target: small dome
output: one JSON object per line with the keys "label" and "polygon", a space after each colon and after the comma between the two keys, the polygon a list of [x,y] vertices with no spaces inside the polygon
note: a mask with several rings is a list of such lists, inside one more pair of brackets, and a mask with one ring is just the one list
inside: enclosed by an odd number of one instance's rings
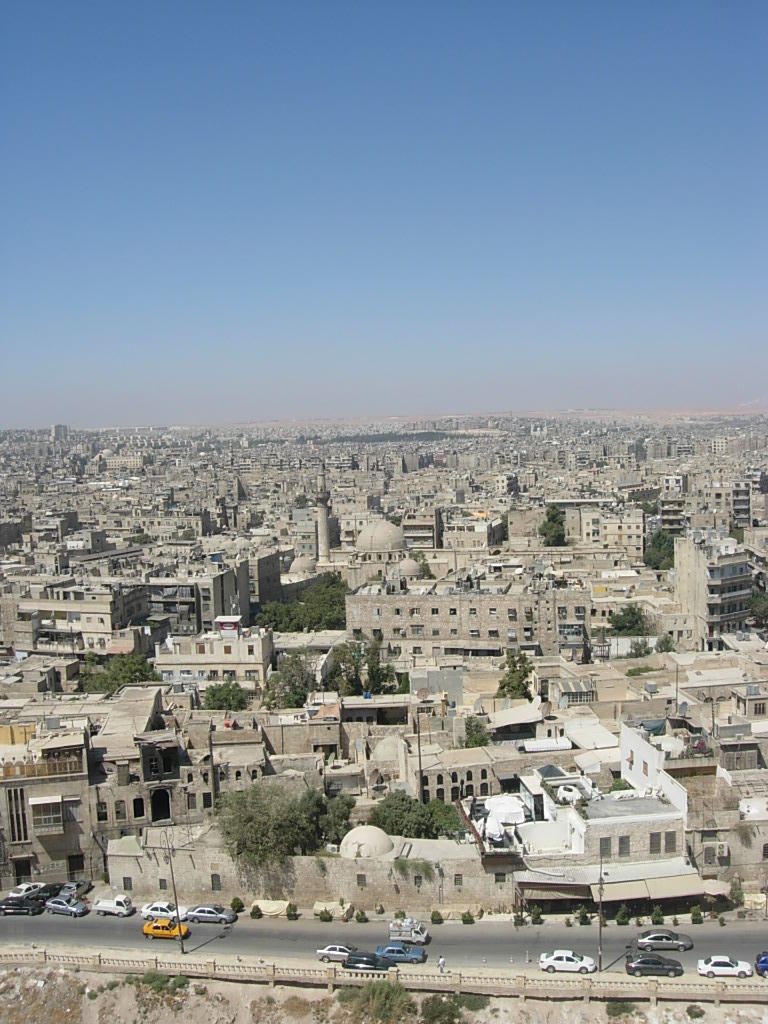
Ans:
{"label": "small dome", "polygon": [[359,552],[378,552],[403,550],[405,546],[404,536],[401,527],[395,525],[387,520],[383,519],[368,524],[358,534],[356,546]]}
{"label": "small dome", "polygon": [[400,575],[406,577],[421,578],[422,574],[422,565],[413,558],[407,557],[400,562],[397,567]]}
{"label": "small dome", "polygon": [[310,555],[301,555],[294,559],[290,567],[290,573],[314,573],[316,570],[316,562]]}
{"label": "small dome", "polygon": [[354,828],[343,837],[340,846],[340,856],[347,859],[364,858],[373,858],[385,856],[393,851],[394,844],[389,836],[380,828],[370,825],[362,825]]}

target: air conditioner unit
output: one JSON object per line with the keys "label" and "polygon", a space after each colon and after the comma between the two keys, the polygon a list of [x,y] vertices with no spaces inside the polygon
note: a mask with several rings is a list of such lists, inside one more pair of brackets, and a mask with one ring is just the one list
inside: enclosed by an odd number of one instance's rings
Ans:
{"label": "air conditioner unit", "polygon": [[727,843],[717,843],[717,856],[720,858],[725,858],[729,856],[729,847]]}

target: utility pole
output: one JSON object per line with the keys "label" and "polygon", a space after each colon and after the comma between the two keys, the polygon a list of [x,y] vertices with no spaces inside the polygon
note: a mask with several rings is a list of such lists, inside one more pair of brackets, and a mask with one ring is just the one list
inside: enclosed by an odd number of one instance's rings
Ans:
{"label": "utility pole", "polygon": [[419,710],[417,705],[416,714],[416,726],[418,757],[418,763],[419,783],[418,787],[419,797],[419,802],[423,804],[424,802],[424,792],[422,768],[422,757],[421,742],[420,723]]}
{"label": "utility pole", "polygon": [[679,690],[678,686],[679,674],[679,666],[680,665],[676,664],[675,681],[675,713],[677,718],[679,714]]}
{"label": "utility pole", "polygon": [[179,911],[179,907],[174,874],[173,859],[174,849],[170,837],[166,828],[163,832],[166,844],[166,860],[170,867],[171,878],[177,925],[179,933],[180,948],[182,955],[185,954],[183,934]]}
{"label": "utility pole", "polygon": [[602,851],[600,857],[600,865],[598,885],[598,895],[599,899],[598,904],[599,911],[598,920],[598,972],[602,972],[602,963],[603,951],[602,940],[603,918],[603,899],[604,891],[603,862]]}

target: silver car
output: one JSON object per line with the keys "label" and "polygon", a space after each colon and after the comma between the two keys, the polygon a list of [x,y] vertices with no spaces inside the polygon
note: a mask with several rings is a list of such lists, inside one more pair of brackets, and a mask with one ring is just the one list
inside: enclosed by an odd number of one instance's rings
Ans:
{"label": "silver car", "polygon": [[687,935],[663,928],[657,928],[644,931],[636,938],[636,945],[641,950],[672,950],[685,951],[693,948],[693,940]]}
{"label": "silver car", "polygon": [[81,917],[88,913],[88,908],[86,904],[79,900],[70,900],[60,897],[56,897],[49,900],[44,904],[46,912],[53,914],[61,914],[73,917]]}
{"label": "silver car", "polygon": [[191,923],[199,922],[203,923],[226,924],[231,924],[237,921],[237,914],[232,910],[219,905],[208,904],[191,907],[187,913],[187,920]]}
{"label": "silver car", "polygon": [[323,948],[316,951],[318,957],[322,962],[327,963],[332,961],[337,962],[345,962],[350,955],[357,952],[357,947],[353,945],[342,945],[330,944]]}

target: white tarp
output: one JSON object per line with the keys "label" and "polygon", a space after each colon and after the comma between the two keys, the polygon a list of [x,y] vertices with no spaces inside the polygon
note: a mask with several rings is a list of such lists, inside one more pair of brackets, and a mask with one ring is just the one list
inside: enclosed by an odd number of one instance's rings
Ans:
{"label": "white tarp", "polygon": [[513,824],[519,824],[525,820],[524,805],[518,796],[506,794],[500,794],[486,799],[485,806],[492,816],[502,823]]}
{"label": "white tarp", "polygon": [[252,902],[252,907],[258,905],[265,917],[275,917],[286,916],[289,901],[279,900],[263,900],[259,899]]}

